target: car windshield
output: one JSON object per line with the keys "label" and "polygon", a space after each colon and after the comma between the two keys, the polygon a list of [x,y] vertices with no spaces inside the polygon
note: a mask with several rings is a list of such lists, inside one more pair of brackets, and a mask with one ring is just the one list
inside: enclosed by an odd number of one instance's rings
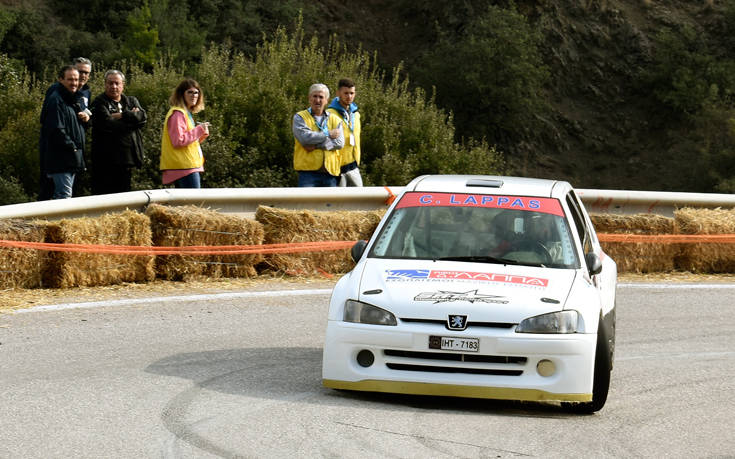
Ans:
{"label": "car windshield", "polygon": [[571,234],[561,205],[558,200],[549,198],[536,198],[478,194],[427,193],[412,192],[404,194],[384,225],[368,256],[382,258],[444,260],[525,265],[558,268],[579,268],[579,261]]}

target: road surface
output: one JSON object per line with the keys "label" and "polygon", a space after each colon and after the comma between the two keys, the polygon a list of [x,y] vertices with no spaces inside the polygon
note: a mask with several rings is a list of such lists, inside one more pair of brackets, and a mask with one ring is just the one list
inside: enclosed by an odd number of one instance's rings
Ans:
{"label": "road surface", "polygon": [[621,284],[618,289],[618,329],[616,359],[608,402],[601,412],[587,416],[571,415],[552,405],[333,391],[321,386],[321,353],[330,285],[290,284],[287,291],[246,290],[205,295],[109,300],[84,304],[64,304],[0,315],[0,458],[137,457],[187,458],[232,457],[398,457],[431,458],[582,457],[735,457],[735,284]]}

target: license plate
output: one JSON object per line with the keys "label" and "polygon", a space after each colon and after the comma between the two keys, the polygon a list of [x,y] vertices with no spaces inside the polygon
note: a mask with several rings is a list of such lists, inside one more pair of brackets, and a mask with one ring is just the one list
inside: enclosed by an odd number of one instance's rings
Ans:
{"label": "license plate", "polygon": [[443,336],[429,336],[429,348],[434,349],[449,350],[465,352],[479,352],[479,338],[473,338],[445,337]]}

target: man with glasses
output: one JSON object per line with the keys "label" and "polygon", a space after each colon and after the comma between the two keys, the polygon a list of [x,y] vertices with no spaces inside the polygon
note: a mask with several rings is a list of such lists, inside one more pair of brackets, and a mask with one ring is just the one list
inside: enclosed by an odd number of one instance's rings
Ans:
{"label": "man with glasses", "polygon": [[79,89],[77,90],[80,107],[87,116],[87,122],[91,116],[91,112],[88,107],[89,107],[91,100],[91,91],[88,82],[91,73],[92,65],[91,61],[89,59],[82,57],[78,57],[73,60],[73,64],[79,73]]}

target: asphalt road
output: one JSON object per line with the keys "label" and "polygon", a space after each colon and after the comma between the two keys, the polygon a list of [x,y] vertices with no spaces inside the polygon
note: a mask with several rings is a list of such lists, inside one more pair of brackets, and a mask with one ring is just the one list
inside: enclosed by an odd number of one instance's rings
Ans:
{"label": "asphalt road", "polygon": [[600,413],[586,416],[571,415],[552,405],[460,399],[352,393],[325,389],[320,384],[321,358],[328,289],[291,285],[296,291],[273,295],[247,292],[198,297],[122,301],[0,315],[0,458],[139,457],[185,458],[230,457],[463,457],[476,458],[500,457],[735,457],[735,285],[621,285],[618,290],[618,329],[616,361],[608,403]]}

